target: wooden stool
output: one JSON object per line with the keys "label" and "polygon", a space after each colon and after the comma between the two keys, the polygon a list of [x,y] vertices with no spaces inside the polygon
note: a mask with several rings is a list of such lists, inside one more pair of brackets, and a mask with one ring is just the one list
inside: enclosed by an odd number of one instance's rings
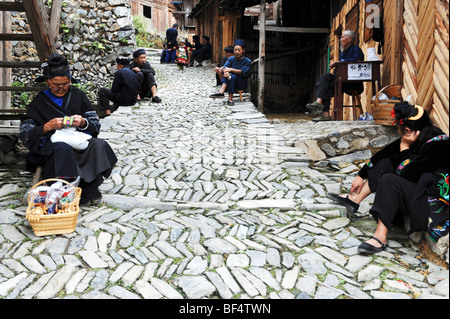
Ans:
{"label": "wooden stool", "polygon": [[357,90],[350,90],[352,91],[347,91],[343,93],[350,95],[352,98],[352,105],[343,105],[343,107],[352,107],[353,109],[353,119],[354,121],[358,119],[357,109],[361,110],[360,111],[360,115],[364,113],[361,102],[360,96],[360,92]]}
{"label": "wooden stool", "polygon": [[243,92],[243,90],[238,90],[239,95],[241,103],[242,102],[244,102],[242,94]]}

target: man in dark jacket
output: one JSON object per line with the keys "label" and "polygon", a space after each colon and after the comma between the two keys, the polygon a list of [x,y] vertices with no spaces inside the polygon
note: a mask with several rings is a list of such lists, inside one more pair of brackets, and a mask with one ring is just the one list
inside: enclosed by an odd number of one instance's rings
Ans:
{"label": "man in dark jacket", "polygon": [[177,40],[178,34],[178,24],[174,24],[173,26],[166,31],[167,51],[166,57],[165,60],[166,63],[170,63],[175,62],[176,56],[176,47],[178,44]]}
{"label": "man in dark jacket", "polygon": [[[114,80],[111,89],[103,88],[99,88],[99,96],[98,105],[100,118],[108,116],[117,109],[119,105],[126,106],[133,106],[136,102],[142,80],[130,69],[128,67],[131,59],[123,57],[119,57],[116,59],[117,67],[117,71],[114,76]],[[113,102],[113,107],[110,107],[110,101]]]}
{"label": "man in dark jacket", "polygon": [[141,86],[139,92],[141,100],[146,97],[152,98],[152,102],[159,103],[162,101],[157,95],[157,86],[155,78],[155,72],[148,61],[147,62],[146,53],[144,49],[138,49],[133,53],[134,61],[130,65],[130,69],[134,71],[138,77],[138,79],[142,79]]}
{"label": "man in dark jacket", "polygon": [[[317,82],[316,101],[307,104],[306,107],[312,111],[317,109],[322,111],[322,115],[313,119],[314,122],[325,121],[332,121],[329,110],[330,110],[331,98],[334,97],[334,89],[335,75],[332,73],[323,73]],[[342,53],[340,54],[339,61],[364,61],[364,54],[360,48],[354,44],[356,36],[352,30],[347,30],[342,33],[340,40],[341,49],[343,49]],[[344,83],[343,87],[343,91],[356,90],[361,93],[363,92],[364,88],[362,82],[356,82],[354,83]],[[330,64],[330,68],[335,68],[335,62]]]}

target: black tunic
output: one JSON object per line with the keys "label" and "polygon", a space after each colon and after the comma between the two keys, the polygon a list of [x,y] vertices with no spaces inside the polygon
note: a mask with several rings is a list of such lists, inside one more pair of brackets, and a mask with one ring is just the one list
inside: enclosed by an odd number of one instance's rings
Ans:
{"label": "black tunic", "polygon": [[422,131],[417,141],[407,150],[400,152],[400,139],[393,142],[374,155],[369,162],[360,170],[359,175],[363,178],[367,178],[372,192],[376,192],[374,203],[370,211],[376,220],[380,219],[389,230],[394,225],[403,223],[403,214],[410,217],[410,233],[427,230],[430,211],[428,197],[432,195],[430,191],[436,184],[435,173],[439,171],[449,173],[449,152],[448,137],[438,128],[433,126]]}
{"label": "black tunic", "polygon": [[130,106],[135,104],[137,99],[141,85],[135,72],[130,69],[126,67],[119,70],[115,73],[114,79],[111,90],[114,93],[119,105]]}
{"label": "black tunic", "polygon": [[[88,183],[95,181],[100,177],[108,177],[117,161],[115,154],[107,142],[101,139],[96,138],[100,131],[100,124],[99,119],[92,105],[83,91],[72,87],[64,97],[61,107],[52,101],[45,92],[40,92],[28,106],[26,116],[21,122],[19,137],[30,151],[27,157],[27,168],[32,171],[38,165],[43,167],[44,178],[61,177],[73,177],[80,176],[83,182]],[[61,151],[55,151],[55,144],[51,142],[50,136],[56,131],[51,131],[43,135],[43,125],[52,119],[71,115],[81,115],[89,123],[85,130],[77,129],[91,135],[87,149],[81,151],[73,149],[71,155]],[[59,150],[68,148],[56,147]]]}

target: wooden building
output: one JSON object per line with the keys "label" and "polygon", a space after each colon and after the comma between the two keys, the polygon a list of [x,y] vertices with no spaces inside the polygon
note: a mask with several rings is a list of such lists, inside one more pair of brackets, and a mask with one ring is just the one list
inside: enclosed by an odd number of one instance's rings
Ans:
{"label": "wooden building", "polygon": [[144,16],[148,20],[150,29],[159,33],[163,33],[176,22],[176,18],[175,18],[173,13],[177,11],[177,9],[173,3],[169,0],[128,0],[131,8],[131,14],[134,16]]}
{"label": "wooden building", "polygon": [[[326,70],[328,46],[328,37],[330,30],[331,12],[330,7],[331,1],[297,0],[266,0],[267,4],[264,16],[266,20],[265,53],[265,104],[264,111],[269,112],[298,112],[304,109],[310,98],[314,74],[313,70]],[[247,43],[247,55],[251,60],[256,62],[259,57],[259,5],[262,0],[200,0],[191,13],[191,17],[196,20],[197,33],[210,35],[213,49],[213,60],[218,62],[223,55],[223,49],[227,46],[233,44],[235,39],[245,39]],[[254,63],[250,84],[252,99],[256,102],[258,86],[258,63]]]}
{"label": "wooden building", "polygon": [[[266,0],[267,6],[265,16],[265,55],[264,59],[265,71],[265,112],[296,112],[304,110],[304,106],[315,98],[315,84],[320,74],[329,71],[329,64],[339,57],[339,38],[344,30],[351,29],[357,33],[357,42],[367,57],[368,48],[376,48],[382,61],[381,70],[382,76],[381,87],[394,84],[402,85],[402,96],[405,100],[411,94],[413,103],[423,105],[430,113],[434,121],[448,133],[449,95],[449,37],[449,0],[325,0],[321,1],[307,0]],[[190,17],[196,20],[197,33],[211,36],[213,51],[213,60],[218,61],[223,53],[223,48],[233,43],[235,38],[244,38],[248,44],[247,54],[254,62],[259,56],[259,18],[258,13],[261,0],[194,0],[195,4]],[[370,102],[372,98],[372,83],[366,82],[364,92],[361,97],[364,111],[370,111]],[[374,17],[379,13],[381,17],[382,39],[374,40],[373,29]],[[251,83],[252,98],[256,99],[258,83],[257,66],[255,62]],[[351,119],[350,112],[344,112],[344,120]],[[351,104],[349,96],[345,96],[344,104]]]}
{"label": "wooden building", "polygon": [[[373,4],[379,8],[382,18],[382,23],[384,31],[380,58],[383,62],[381,67],[382,77],[382,86],[397,84],[402,86],[402,98],[406,99],[410,94],[412,97],[411,102],[423,106],[430,114],[433,121],[448,134],[449,130],[449,0],[380,0],[368,1],[349,0],[340,2],[339,10],[334,17],[330,37],[331,61],[337,58],[339,50],[338,37],[341,31],[347,29],[354,29],[358,35],[358,43],[366,54],[369,47],[378,47],[380,42],[374,42],[370,27],[370,15],[375,14]],[[366,84],[366,89],[362,97],[366,108],[368,108],[372,96],[368,95],[370,84]]]}

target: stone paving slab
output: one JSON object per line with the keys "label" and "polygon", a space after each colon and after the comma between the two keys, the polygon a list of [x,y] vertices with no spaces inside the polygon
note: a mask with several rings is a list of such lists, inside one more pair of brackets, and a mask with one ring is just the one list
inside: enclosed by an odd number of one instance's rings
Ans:
{"label": "stone paving slab", "polygon": [[[448,298],[448,268],[427,258],[402,230],[394,230],[390,235],[390,248],[373,256],[358,255],[356,247],[374,233],[375,222],[367,216],[373,196],[365,200],[356,219],[348,219],[345,208],[330,201],[326,196],[327,191],[346,190],[358,168],[341,167],[343,159],[311,166],[304,150],[294,146],[308,130],[308,139],[327,140],[349,134],[362,137],[362,124],[327,123],[322,125],[272,123],[250,103],[237,100],[234,107],[228,107],[225,100],[213,100],[207,96],[216,91],[213,68],[189,68],[182,71],[167,65],[160,65],[153,56],[151,62],[156,71],[161,105],[144,101],[132,107],[123,107],[102,121],[101,137],[107,140],[115,151],[119,160],[111,175],[101,187],[103,202],[81,209],[75,233],[63,235],[36,237],[25,217],[26,206],[13,197],[31,185],[31,175],[25,173],[13,177],[8,169],[0,171],[0,189],[2,210],[0,214],[0,298],[19,299],[49,298],[114,299],[264,298],[269,299],[377,299]],[[186,79],[193,79],[186,87]]]}

